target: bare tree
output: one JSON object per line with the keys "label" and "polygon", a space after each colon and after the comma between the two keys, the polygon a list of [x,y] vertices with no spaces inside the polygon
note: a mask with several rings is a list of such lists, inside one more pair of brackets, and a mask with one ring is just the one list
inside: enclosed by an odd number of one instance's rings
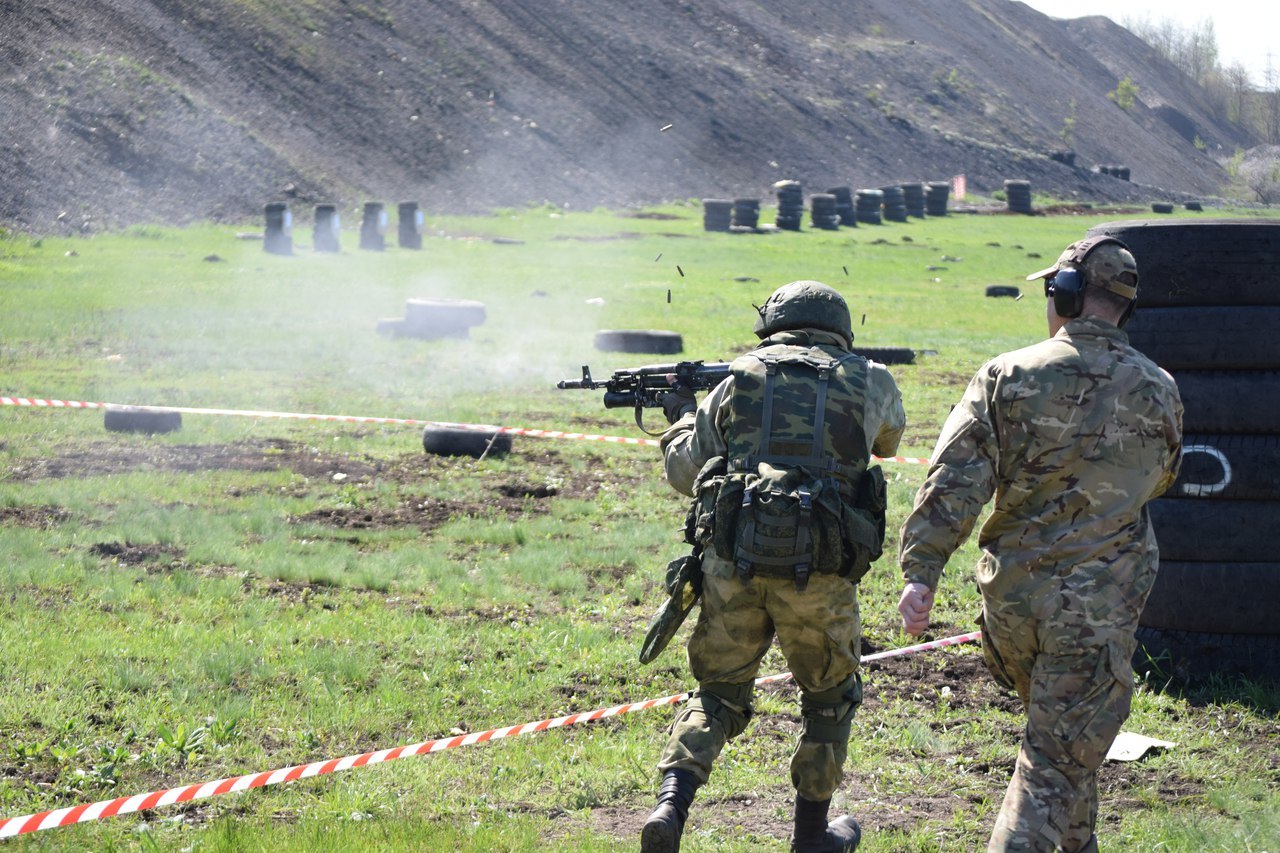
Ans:
{"label": "bare tree", "polygon": [[1240,169],[1240,174],[1246,185],[1257,197],[1258,201],[1268,204],[1280,202],[1280,145],[1268,145],[1252,150]]}

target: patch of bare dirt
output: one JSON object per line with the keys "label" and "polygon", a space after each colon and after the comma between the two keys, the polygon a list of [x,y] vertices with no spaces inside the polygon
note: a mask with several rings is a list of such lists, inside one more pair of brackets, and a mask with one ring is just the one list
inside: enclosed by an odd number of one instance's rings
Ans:
{"label": "patch of bare dirt", "polygon": [[0,525],[7,524],[38,529],[50,529],[69,520],[71,516],[69,512],[59,507],[53,506],[16,506],[14,507],[0,507]]}
{"label": "patch of bare dirt", "polygon": [[287,469],[307,478],[330,478],[336,474],[345,474],[348,482],[364,480],[378,472],[386,464],[375,460],[328,454],[299,442],[283,439],[263,439],[216,445],[173,445],[160,443],[99,441],[51,455],[21,460],[0,477],[17,481],[112,475],[143,471],[172,471],[188,473],[216,470],[237,470],[267,472]]}
{"label": "patch of bare dirt", "polygon": [[113,542],[95,543],[88,548],[90,554],[110,560],[120,565],[134,567],[156,563],[164,563],[171,566],[182,562],[185,551],[177,547],[159,544],[138,544],[127,542]]}

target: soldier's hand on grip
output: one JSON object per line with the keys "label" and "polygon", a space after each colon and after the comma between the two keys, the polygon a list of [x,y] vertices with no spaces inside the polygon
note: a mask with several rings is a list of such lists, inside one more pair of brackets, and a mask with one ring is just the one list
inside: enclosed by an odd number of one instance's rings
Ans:
{"label": "soldier's hand on grip", "polygon": [[673,390],[663,393],[660,400],[663,410],[668,422],[673,424],[681,418],[684,414],[696,411],[697,401],[694,393],[673,374],[668,374],[667,379]]}
{"label": "soldier's hand on grip", "polygon": [[918,636],[929,626],[929,615],[934,602],[934,591],[924,584],[912,582],[905,586],[900,597],[898,608],[903,620],[904,631],[913,636]]}

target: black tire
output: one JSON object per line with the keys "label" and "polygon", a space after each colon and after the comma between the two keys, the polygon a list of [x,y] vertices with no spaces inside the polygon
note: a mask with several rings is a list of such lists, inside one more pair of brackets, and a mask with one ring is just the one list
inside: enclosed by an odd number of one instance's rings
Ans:
{"label": "black tire", "polygon": [[1242,590],[1261,589],[1274,585],[1280,577],[1280,562],[1192,562],[1161,559],[1159,566],[1159,581],[1149,597],[1140,619],[1140,625],[1157,628],[1210,633],[1267,634],[1275,632],[1275,614],[1272,602],[1265,596],[1242,594]]}
{"label": "black tire", "polygon": [[1183,459],[1179,477],[1165,496],[1172,498],[1195,498],[1209,500],[1237,500],[1280,501],[1280,435],[1206,435],[1186,434],[1183,438]]}
{"label": "black tire", "polygon": [[1272,434],[1280,431],[1280,371],[1178,371],[1174,373],[1185,408],[1183,426],[1185,432],[1223,434]]}
{"label": "black tire", "polygon": [[1280,279],[1275,272],[1275,259],[1280,256],[1280,220],[1188,220],[1139,220],[1104,223],[1089,229],[1088,235],[1103,234],[1116,237],[1129,246],[1138,262],[1140,278],[1138,301],[1139,309],[1145,306],[1206,305],[1280,305]]}
{"label": "black tire", "polygon": [[1139,308],[1125,327],[1131,343],[1159,365],[1169,370],[1220,369],[1257,369],[1280,368],[1280,349],[1272,336],[1280,329],[1280,305],[1259,305],[1255,306],[1204,306],[1193,308]]}
{"label": "black tire", "polygon": [[[1151,502],[1148,506],[1157,537],[1162,560],[1198,562],[1231,562],[1254,563],[1276,560],[1275,532],[1280,529],[1280,502],[1271,501],[1173,499],[1163,498]],[[1265,600],[1274,600],[1267,591],[1277,589],[1280,577],[1275,577],[1267,588],[1253,589],[1252,593]],[[1269,630],[1276,630],[1274,621],[1268,621]],[[1241,586],[1237,594],[1250,588]]]}
{"label": "black tire", "polygon": [[601,330],[596,333],[594,343],[596,349],[607,352],[662,354],[674,354],[683,352],[682,336],[675,332],[663,330]]}
{"label": "black tire", "polygon": [[424,450],[427,454],[447,456],[491,457],[504,455],[512,449],[512,433],[496,430],[475,430],[451,427],[429,427],[424,430],[422,442]]}
{"label": "black tire", "polygon": [[986,287],[985,294],[988,297],[1012,297],[1016,298],[1021,295],[1021,291],[1019,287],[1006,285],[991,285]]}
{"label": "black tire", "polygon": [[1171,203],[1152,203],[1151,208],[1154,213],[1167,214],[1171,214],[1174,209],[1174,205]]}
{"label": "black tire", "polygon": [[1141,627],[1137,631],[1139,647],[1134,659],[1135,670],[1159,685],[1170,679],[1181,681],[1196,681],[1216,676],[1240,676],[1255,681],[1280,682],[1280,635],[1256,635],[1233,633],[1204,633]]}
{"label": "black tire", "polygon": [[170,433],[181,429],[182,423],[181,413],[172,411],[159,411],[141,407],[124,406],[109,408],[104,411],[104,426],[107,431],[116,432],[155,434]]}
{"label": "black tire", "polygon": [[864,358],[886,365],[913,364],[916,356],[915,351],[909,348],[893,347],[866,347],[854,346],[851,351]]}
{"label": "black tire", "polygon": [[484,303],[472,300],[439,298],[407,299],[402,335],[431,339],[444,338],[468,338],[470,328],[485,323],[486,312]]}
{"label": "black tire", "polygon": [[1184,207],[1187,211],[1198,212],[1203,211],[1203,205],[1199,202],[1192,201],[1184,203]]}

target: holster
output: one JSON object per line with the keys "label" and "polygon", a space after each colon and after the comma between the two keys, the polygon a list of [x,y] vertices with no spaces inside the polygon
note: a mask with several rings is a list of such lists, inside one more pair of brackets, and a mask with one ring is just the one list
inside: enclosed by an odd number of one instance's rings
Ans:
{"label": "holster", "polygon": [[670,561],[667,568],[666,585],[668,596],[651,620],[639,656],[640,663],[651,662],[665,649],[696,603],[700,600],[702,589],[701,549],[695,548],[691,553]]}

